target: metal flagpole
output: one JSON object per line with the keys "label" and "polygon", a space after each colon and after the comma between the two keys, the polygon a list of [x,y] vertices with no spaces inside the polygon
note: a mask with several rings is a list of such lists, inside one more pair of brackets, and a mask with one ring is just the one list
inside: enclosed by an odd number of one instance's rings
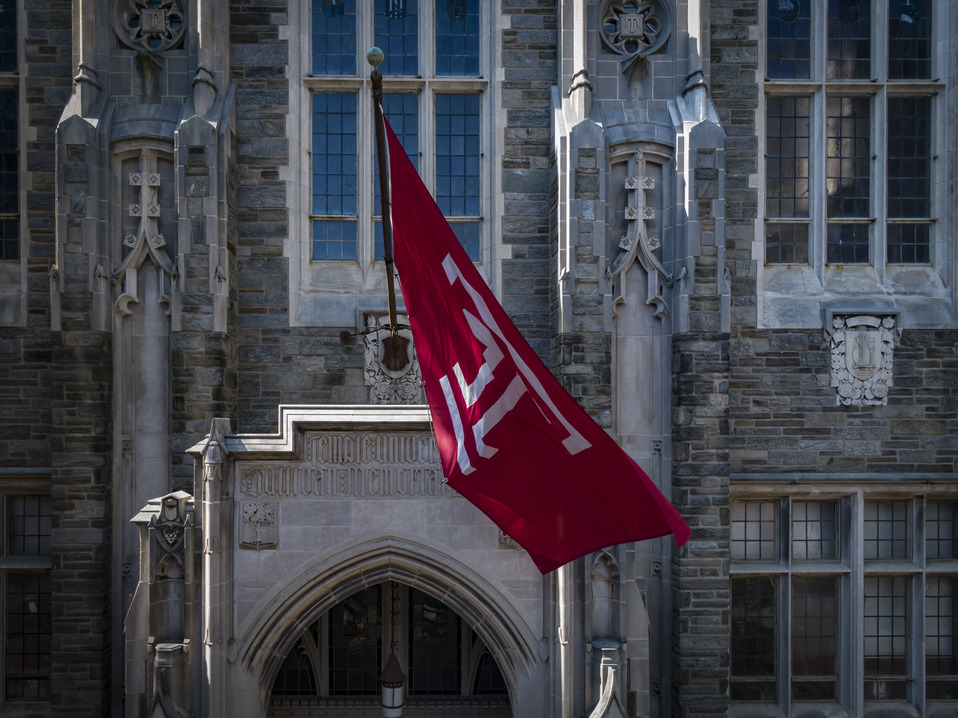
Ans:
{"label": "metal flagpole", "polygon": [[367,60],[373,69],[370,75],[372,83],[372,95],[374,104],[376,139],[379,172],[381,216],[384,247],[384,256],[387,284],[387,296],[389,316],[390,341],[386,348],[387,352],[401,352],[403,343],[398,340],[398,323],[394,279],[388,167],[385,126],[382,105],[382,75],[378,68],[385,57],[379,48],[373,47],[367,52]]}

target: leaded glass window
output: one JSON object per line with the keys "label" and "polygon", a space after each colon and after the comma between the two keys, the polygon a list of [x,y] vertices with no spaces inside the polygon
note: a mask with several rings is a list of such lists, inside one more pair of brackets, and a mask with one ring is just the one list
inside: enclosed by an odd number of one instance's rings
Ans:
{"label": "leaded glass window", "polygon": [[956,644],[956,620],[958,620],[958,579],[952,576],[936,577],[927,578],[925,593],[925,645],[926,697],[931,700],[939,699],[958,700],[958,644]]}
{"label": "leaded glass window", "polygon": [[486,123],[481,95],[487,83],[483,70],[482,4],[477,0],[312,0],[312,72],[303,82],[313,95],[312,192],[312,246],[309,258],[315,262],[351,262],[363,268],[384,258],[378,173],[369,72],[364,50],[374,45],[383,50],[383,107],[388,120],[473,261],[481,261],[483,224],[482,183],[487,180],[481,167]]}
{"label": "leaded glass window", "polygon": [[792,580],[791,605],[791,630],[792,634],[791,647],[793,680],[792,687],[793,698],[797,700],[834,700],[837,696],[837,645],[839,640],[838,579],[834,576],[794,576]]}
{"label": "leaded glass window", "polygon": [[[730,625],[730,699],[754,716],[795,715],[821,708],[825,714],[866,715],[866,705],[909,703],[919,715],[949,715],[958,700],[958,648],[956,642],[958,606],[958,502],[950,498],[914,496],[904,491],[874,490],[869,486],[839,490],[826,482],[794,487],[793,494],[771,499],[767,491],[735,498],[731,504]],[[785,536],[789,540],[762,554],[762,537]]]}
{"label": "leaded glass window", "polygon": [[776,592],[774,579],[761,577],[748,577],[731,579],[731,635],[730,639],[731,673],[730,695],[733,700],[768,702],[775,701],[776,681]]}
{"label": "leaded glass window", "polygon": [[50,559],[52,524],[50,496],[31,494],[0,495],[3,513],[2,551],[0,555],[0,593],[3,609],[3,701],[10,703],[49,701],[51,693],[52,611]]}
{"label": "leaded glass window", "polygon": [[731,543],[731,557],[735,559],[758,560],[773,560],[777,558],[777,503],[765,501],[736,502],[732,508]]}
{"label": "leaded glass window", "polygon": [[864,690],[866,699],[905,699],[908,682],[908,602],[907,579],[899,576],[876,576],[864,578]]}
{"label": "leaded glass window", "polygon": [[[852,265],[883,264],[932,264],[935,226],[933,145],[935,104],[940,87],[931,79],[935,73],[933,47],[934,4],[929,0],[766,0],[765,85],[765,258],[766,264]],[[815,27],[825,31],[824,41],[815,42]],[[826,207],[822,218],[813,211],[817,205]]]}

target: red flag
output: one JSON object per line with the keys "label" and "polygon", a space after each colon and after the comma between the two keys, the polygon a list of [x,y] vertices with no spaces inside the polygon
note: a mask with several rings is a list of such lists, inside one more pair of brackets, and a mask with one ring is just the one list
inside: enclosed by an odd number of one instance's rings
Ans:
{"label": "red flag", "polygon": [[521,335],[473,265],[387,123],[392,195],[391,210],[397,267],[431,412],[443,471],[451,487],[474,504],[529,553],[542,574],[587,553],[619,543],[653,538],[673,533],[681,546],[691,534],[686,523],[643,471],[559,384]]}

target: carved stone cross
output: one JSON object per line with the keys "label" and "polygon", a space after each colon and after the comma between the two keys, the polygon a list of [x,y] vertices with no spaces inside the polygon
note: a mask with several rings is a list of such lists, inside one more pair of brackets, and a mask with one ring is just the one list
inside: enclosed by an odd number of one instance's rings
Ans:
{"label": "carved stone cross", "polygon": [[160,207],[158,199],[158,191],[161,182],[160,173],[155,169],[156,159],[149,150],[142,150],[141,155],[141,163],[142,171],[129,173],[129,185],[140,187],[140,201],[129,205],[129,216],[141,218],[137,234],[127,234],[124,240],[126,246],[135,247],[142,236],[154,247],[158,248],[165,245],[165,239],[158,231],[158,219],[160,215]]}

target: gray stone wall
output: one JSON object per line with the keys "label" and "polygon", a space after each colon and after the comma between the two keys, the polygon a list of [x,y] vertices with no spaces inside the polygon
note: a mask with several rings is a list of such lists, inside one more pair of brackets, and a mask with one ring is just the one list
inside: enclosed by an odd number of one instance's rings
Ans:
{"label": "gray stone wall", "polygon": [[742,327],[731,340],[730,421],[731,472],[736,473],[790,472],[843,473],[940,473],[958,470],[958,331],[905,331],[894,353],[894,380],[886,406],[836,406],[836,389],[830,385],[830,351],[820,332],[773,332],[752,330]]}
{"label": "gray stone wall", "polygon": [[49,274],[55,252],[55,127],[71,89],[71,3],[67,0],[26,3],[20,26],[26,29],[23,41],[25,66],[20,71],[22,141],[22,167],[20,189],[25,198],[26,213],[21,219],[21,235],[26,235],[24,263],[27,271],[27,314],[25,326],[0,326],[0,466],[24,467],[49,465],[51,357]]}
{"label": "gray stone wall", "polygon": [[505,119],[503,158],[495,158],[504,197],[503,212],[498,222],[503,244],[510,246],[512,259],[504,261],[502,269],[502,304],[514,322],[539,355],[547,361],[550,350],[550,263],[552,252],[550,233],[553,169],[551,133],[551,87],[557,80],[557,12],[555,0],[502,0],[501,11],[506,28],[502,33],[502,107]]}

